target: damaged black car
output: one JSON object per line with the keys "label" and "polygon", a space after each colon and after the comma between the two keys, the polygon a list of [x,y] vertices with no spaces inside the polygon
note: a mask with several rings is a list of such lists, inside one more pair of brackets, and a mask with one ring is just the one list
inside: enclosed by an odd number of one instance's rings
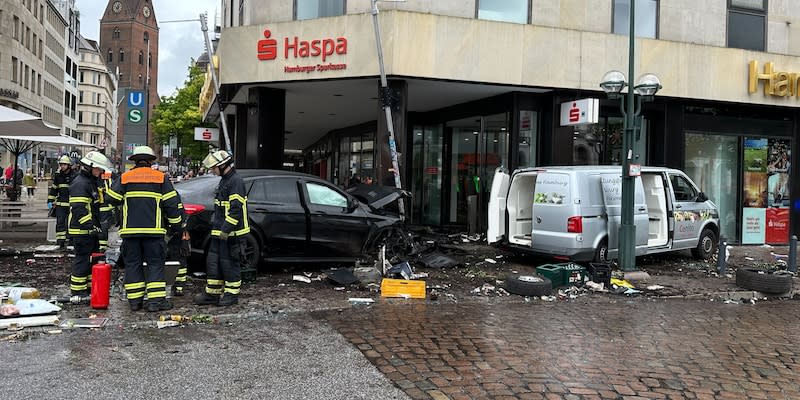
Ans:
{"label": "damaged black car", "polygon": [[[404,242],[407,236],[397,212],[396,199],[409,193],[392,188],[365,185],[344,191],[326,180],[308,174],[277,170],[238,169],[247,189],[247,211],[252,234],[246,236],[248,265],[257,265],[261,262],[274,263],[355,262],[375,255],[378,248],[388,243]],[[207,175],[174,184],[181,197],[188,217],[187,229],[190,235],[193,255],[205,258],[210,240],[210,222],[213,211],[213,201],[219,178]]]}

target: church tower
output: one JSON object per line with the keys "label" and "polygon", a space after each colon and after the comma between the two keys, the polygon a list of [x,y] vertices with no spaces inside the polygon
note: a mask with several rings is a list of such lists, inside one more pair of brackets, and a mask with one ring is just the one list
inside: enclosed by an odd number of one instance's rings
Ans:
{"label": "church tower", "polygon": [[118,99],[118,140],[117,147],[123,164],[132,151],[133,147],[152,143],[153,138],[150,132],[149,125],[153,110],[159,99],[157,91],[159,29],[151,0],[109,0],[100,22],[100,49],[110,70],[118,73],[119,82]]}

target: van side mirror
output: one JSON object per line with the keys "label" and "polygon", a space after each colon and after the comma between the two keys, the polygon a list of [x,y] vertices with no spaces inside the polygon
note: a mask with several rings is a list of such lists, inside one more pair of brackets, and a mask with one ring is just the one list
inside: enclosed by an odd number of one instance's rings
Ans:
{"label": "van side mirror", "polygon": [[696,202],[703,202],[708,201],[708,199],[707,195],[703,192],[699,192],[696,198]]}

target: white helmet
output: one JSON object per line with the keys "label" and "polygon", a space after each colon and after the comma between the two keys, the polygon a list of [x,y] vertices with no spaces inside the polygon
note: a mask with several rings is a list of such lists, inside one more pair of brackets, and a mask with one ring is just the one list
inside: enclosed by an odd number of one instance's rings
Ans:
{"label": "white helmet", "polygon": [[202,163],[205,168],[210,169],[214,167],[221,166],[232,161],[231,155],[227,151],[223,150],[220,150],[213,152],[206,156]]}
{"label": "white helmet", "polygon": [[144,146],[139,146],[135,147],[132,153],[128,158],[128,160],[135,161],[142,160],[150,162],[154,161],[157,157],[155,153],[151,147],[143,145]]}
{"label": "white helmet", "polygon": [[95,151],[89,151],[80,161],[80,163],[85,166],[90,168],[95,167],[99,168],[105,171],[111,171],[112,168],[110,163],[106,156],[99,152]]}

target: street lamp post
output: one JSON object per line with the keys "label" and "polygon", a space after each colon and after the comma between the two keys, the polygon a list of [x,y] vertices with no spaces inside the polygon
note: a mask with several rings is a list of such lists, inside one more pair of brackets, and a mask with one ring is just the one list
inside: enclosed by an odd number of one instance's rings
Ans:
{"label": "street lamp post", "polygon": [[[634,223],[634,203],[635,181],[638,171],[631,171],[632,164],[637,167],[639,163],[632,163],[634,145],[638,140],[638,136],[634,136],[636,129],[636,119],[640,114],[642,101],[652,101],[655,94],[661,87],[658,77],[653,74],[645,74],[640,77],[636,86],[631,88],[622,72],[613,69],[605,74],[600,85],[610,99],[620,99],[620,110],[624,117],[624,131],[621,155],[622,159],[622,184],[621,217],[618,240],[618,250],[619,264],[623,271],[627,272],[636,270],[635,250],[636,238],[636,227]],[[628,63],[628,77],[634,77],[635,0],[631,0],[629,12],[629,40]],[[621,94],[622,89],[628,86],[627,101]]]}

